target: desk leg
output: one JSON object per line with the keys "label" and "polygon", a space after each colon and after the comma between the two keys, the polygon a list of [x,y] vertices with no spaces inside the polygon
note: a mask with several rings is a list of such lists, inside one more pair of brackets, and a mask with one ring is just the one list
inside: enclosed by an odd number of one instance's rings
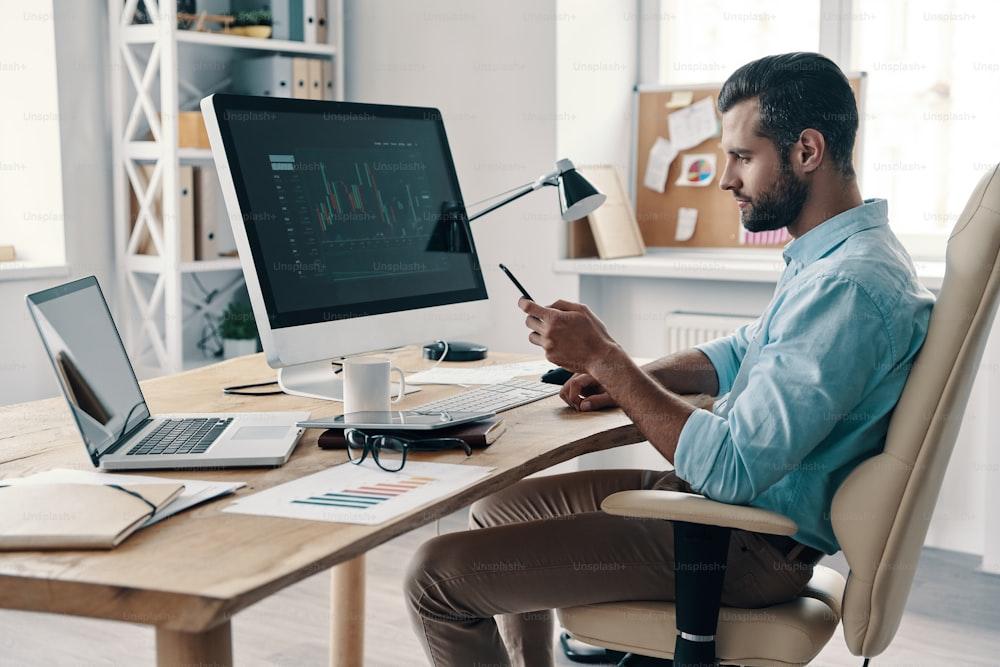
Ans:
{"label": "desk leg", "polygon": [[233,663],[231,625],[228,621],[200,633],[191,633],[157,628],[156,635],[157,667],[172,667],[180,665],[193,665],[219,667],[231,667]]}
{"label": "desk leg", "polygon": [[361,667],[363,663],[365,627],[365,557],[363,553],[351,560],[333,567],[331,571],[331,609],[330,662],[331,667]]}

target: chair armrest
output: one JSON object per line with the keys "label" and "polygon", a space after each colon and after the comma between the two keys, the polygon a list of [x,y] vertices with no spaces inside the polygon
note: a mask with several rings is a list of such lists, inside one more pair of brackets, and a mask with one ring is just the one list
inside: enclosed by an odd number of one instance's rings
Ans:
{"label": "chair armrest", "polygon": [[614,493],[605,498],[600,506],[604,512],[615,515],[643,518],[652,518],[739,529],[760,533],[790,536],[798,532],[797,524],[792,520],[775,512],[747,506],[733,505],[714,501],[700,495],[666,490],[634,490]]}

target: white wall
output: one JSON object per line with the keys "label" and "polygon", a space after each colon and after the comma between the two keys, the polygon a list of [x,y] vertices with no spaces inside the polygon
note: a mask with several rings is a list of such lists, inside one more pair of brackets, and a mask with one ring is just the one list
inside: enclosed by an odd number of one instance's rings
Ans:
{"label": "white wall", "polygon": [[629,181],[631,166],[633,88],[638,79],[637,46],[637,14],[635,1],[609,0],[590,0],[585,3],[572,0],[557,0],[557,145],[560,156],[569,158],[579,165],[594,164],[609,164],[616,167],[625,183]]}
{"label": "white wall", "polygon": [[[468,204],[532,180],[555,166],[556,152],[556,0],[517,0],[501,3],[467,3],[454,0],[435,0],[416,3],[405,0],[348,0],[345,5],[345,64],[346,98],[351,101],[438,107],[442,112],[464,197]],[[473,231],[492,304],[492,323],[467,338],[488,344],[492,349],[530,351],[521,311],[516,308],[516,292],[496,267],[499,261],[508,265],[538,300],[554,300],[574,287],[574,281],[553,275],[550,265],[560,250],[564,231],[560,224],[557,192],[549,187],[474,222]]]}
{"label": "white wall", "polygon": [[108,113],[107,70],[107,23],[105,2],[81,3],[74,0],[54,0],[54,13],[44,20],[54,20],[59,107],[48,110],[58,120],[61,134],[62,194],[67,276],[44,279],[0,281],[0,310],[4,315],[0,331],[0,405],[58,395],[54,375],[24,304],[24,295],[58,284],[74,277],[97,274],[110,300],[114,299],[112,274],[113,238],[111,203],[110,123]]}

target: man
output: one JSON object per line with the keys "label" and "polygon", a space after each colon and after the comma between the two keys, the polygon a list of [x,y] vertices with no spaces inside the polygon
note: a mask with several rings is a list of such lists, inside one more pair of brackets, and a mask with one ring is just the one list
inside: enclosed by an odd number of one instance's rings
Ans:
{"label": "man", "polygon": [[[600,503],[608,494],[627,489],[675,489],[697,492],[722,502],[767,508],[796,520],[800,531],[791,539],[734,530],[723,594],[724,605],[754,607],[778,604],[800,594],[820,557],[840,550],[828,516],[834,492],[856,464],[882,450],[890,416],[927,329],[933,298],[917,281],[911,260],[888,226],[886,201],[861,199],[851,159],[858,123],[855,99],[843,74],[835,64],[817,53],[793,53],[763,58],[741,67],[726,81],[718,96],[725,164],[719,186],[734,195],[744,228],[753,232],[787,228],[793,239],[783,251],[786,266],[768,308],[756,321],[727,336],[638,368],[586,306],[561,300],[546,308],[521,298],[531,342],[544,348],[547,359],[577,373],[563,388],[561,397],[580,412],[619,405],[675,470],[597,470],[525,480],[472,506],[469,531],[441,536],[424,544],[412,563],[407,592],[417,631],[433,666],[481,664],[552,665],[552,608],[611,601],[673,598],[673,541],[669,522],[614,517],[600,512]],[[711,410],[694,408],[678,394],[721,395]]]}

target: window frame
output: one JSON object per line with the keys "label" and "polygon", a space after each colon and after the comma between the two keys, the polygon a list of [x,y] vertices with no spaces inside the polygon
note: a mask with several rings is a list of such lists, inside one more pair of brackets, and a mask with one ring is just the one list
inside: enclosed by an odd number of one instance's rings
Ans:
{"label": "window frame", "polygon": [[[854,0],[820,0],[819,52],[831,59],[846,72],[851,72],[851,57],[853,44],[852,19]],[[637,41],[639,79],[638,87],[650,85],[662,85],[660,81],[660,26],[661,0],[638,0],[641,17],[648,20],[639,21]],[[904,246],[915,259],[938,261],[944,258],[948,233],[915,233],[897,233]],[[864,148],[864,123],[862,118],[857,139],[859,157]],[[863,160],[859,160],[855,166],[858,173],[858,180],[863,183]]]}
{"label": "window frame", "polygon": [[[30,3],[30,12],[21,9],[22,21],[46,22],[48,35],[45,44],[38,45],[51,54],[51,73],[48,61],[37,76],[45,77],[38,85],[51,88],[53,108],[45,112],[56,116],[45,132],[53,132],[55,155],[47,159],[55,174],[48,174],[44,177],[53,194],[49,196],[55,200],[46,215],[52,216],[49,228],[41,235],[56,234],[59,240],[53,245],[36,239],[29,243],[16,243],[17,235],[13,236],[15,251],[19,256],[14,260],[0,264],[0,281],[23,280],[65,276],[68,272],[68,252],[65,191],[66,179],[64,148],[64,111],[61,105],[59,46],[55,28],[55,6],[52,0]],[[0,231],[0,243],[6,243],[7,235]],[[4,222],[9,225],[18,225],[17,221],[11,219]],[[7,9],[13,13],[20,8],[13,7]]]}

